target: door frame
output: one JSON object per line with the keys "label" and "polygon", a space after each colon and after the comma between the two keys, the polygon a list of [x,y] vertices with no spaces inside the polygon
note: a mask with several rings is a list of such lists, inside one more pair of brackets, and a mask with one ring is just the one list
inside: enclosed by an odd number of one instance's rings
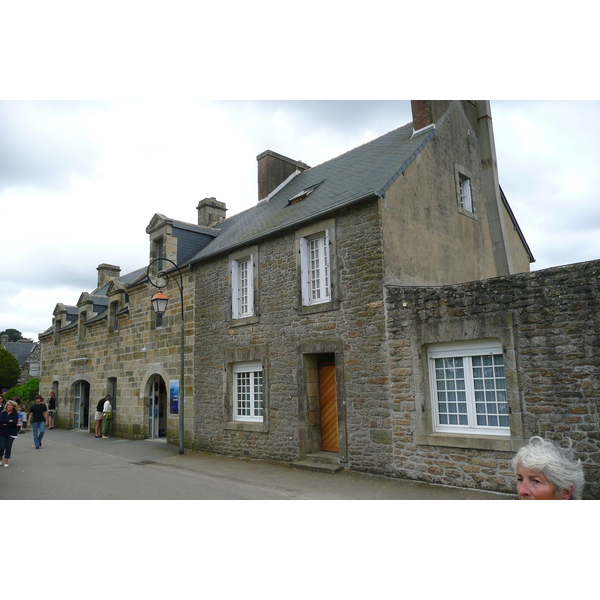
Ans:
{"label": "door frame", "polygon": [[[84,379],[79,379],[72,384],[73,394],[73,429],[90,431],[90,383]],[[87,425],[82,425],[81,413],[82,408],[85,416],[85,410],[87,407]]]}
{"label": "door frame", "polygon": [[[166,438],[167,420],[167,385],[162,375],[158,374],[154,374],[149,381],[148,392],[146,396],[146,414],[148,429],[148,439]],[[159,434],[163,431],[163,435]],[[161,414],[161,407],[162,409],[162,417]]]}
{"label": "door frame", "polygon": [[298,346],[299,418],[298,425],[300,429],[299,442],[299,453],[302,458],[310,453],[320,451],[321,438],[320,427],[320,409],[318,375],[318,355],[331,354],[335,365],[336,393],[337,401],[339,457],[340,462],[348,462],[346,415],[343,342],[334,340],[326,341],[312,341],[304,342]]}

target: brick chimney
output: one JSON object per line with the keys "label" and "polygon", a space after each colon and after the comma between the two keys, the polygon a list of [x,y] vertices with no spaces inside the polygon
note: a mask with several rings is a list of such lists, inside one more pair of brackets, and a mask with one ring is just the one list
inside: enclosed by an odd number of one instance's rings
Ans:
{"label": "brick chimney", "polygon": [[205,227],[213,227],[224,221],[226,218],[226,204],[218,201],[213,197],[203,199],[199,202],[197,207],[198,215],[198,225]]}
{"label": "brick chimney", "polygon": [[436,123],[448,108],[451,101],[445,100],[411,100],[411,108],[413,119],[413,130],[418,131],[431,124]]}
{"label": "brick chimney", "polygon": [[97,287],[100,288],[106,283],[113,280],[118,278],[120,275],[121,268],[118,266],[103,263],[97,267],[98,275],[98,282]]}
{"label": "brick chimney", "polygon": [[258,166],[258,199],[259,201],[265,198],[291,175],[297,170],[304,171],[311,168],[302,162],[291,159],[267,149],[266,151],[257,156]]}

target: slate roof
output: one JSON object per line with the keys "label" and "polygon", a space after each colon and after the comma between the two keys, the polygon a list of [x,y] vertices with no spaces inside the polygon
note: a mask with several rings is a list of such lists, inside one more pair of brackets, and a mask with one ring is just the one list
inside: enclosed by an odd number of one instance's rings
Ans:
{"label": "slate roof", "polygon": [[[226,220],[218,225],[221,234],[191,258],[192,264],[206,258],[244,246],[284,230],[320,218],[333,211],[369,197],[382,196],[435,134],[435,130],[429,129],[412,138],[413,131],[412,122],[374,140],[299,174],[267,200],[262,201],[253,207]],[[303,201],[288,205],[289,200],[304,190],[320,183]]]}
{"label": "slate roof", "polygon": [[212,241],[217,234],[218,236],[218,231],[211,229],[174,220],[172,226],[172,235],[178,239],[177,246],[177,264],[184,265],[188,263],[192,257]]}
{"label": "slate roof", "polygon": [[[134,282],[146,273],[147,267],[143,267],[132,272],[128,274],[121,276],[115,279],[126,286]],[[96,303],[96,296],[106,296],[110,285],[112,281],[108,281],[101,287],[96,289],[90,293],[94,301],[94,306]],[[106,298],[106,302],[105,306],[107,306],[108,302]]]}
{"label": "slate roof", "polygon": [[36,346],[36,342],[7,342],[6,348],[17,360],[19,362],[19,366],[22,368],[34,347]]}

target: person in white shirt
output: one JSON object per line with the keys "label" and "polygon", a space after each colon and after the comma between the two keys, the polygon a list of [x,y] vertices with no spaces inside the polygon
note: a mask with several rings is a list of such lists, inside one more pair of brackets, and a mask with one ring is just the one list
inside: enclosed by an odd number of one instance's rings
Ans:
{"label": "person in white shirt", "polygon": [[112,403],[111,405],[112,395],[107,395],[104,402],[102,417],[103,415],[102,432],[102,438],[107,440],[108,436],[107,435],[112,419]]}

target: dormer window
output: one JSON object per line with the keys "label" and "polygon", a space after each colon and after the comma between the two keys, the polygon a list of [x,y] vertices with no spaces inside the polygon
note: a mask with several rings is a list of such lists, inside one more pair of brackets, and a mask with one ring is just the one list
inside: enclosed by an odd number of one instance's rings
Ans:
{"label": "dormer window", "polygon": [[[165,253],[164,246],[164,241],[162,237],[159,238],[154,241],[155,250],[156,258],[159,259],[163,259],[165,256],[164,251]],[[156,263],[158,271],[161,271],[163,267],[162,261],[160,260]]]}
{"label": "dormer window", "polygon": [[112,332],[117,332],[119,329],[119,322],[118,313],[119,305],[118,301],[110,302],[109,319]]}
{"label": "dormer window", "polygon": [[307,197],[324,182],[322,181],[318,183],[303,189],[288,200],[287,206],[303,201]]}
{"label": "dormer window", "polygon": [[79,341],[83,341],[87,336],[87,329],[86,324],[87,316],[87,312],[80,309],[78,317],[78,331]]}

